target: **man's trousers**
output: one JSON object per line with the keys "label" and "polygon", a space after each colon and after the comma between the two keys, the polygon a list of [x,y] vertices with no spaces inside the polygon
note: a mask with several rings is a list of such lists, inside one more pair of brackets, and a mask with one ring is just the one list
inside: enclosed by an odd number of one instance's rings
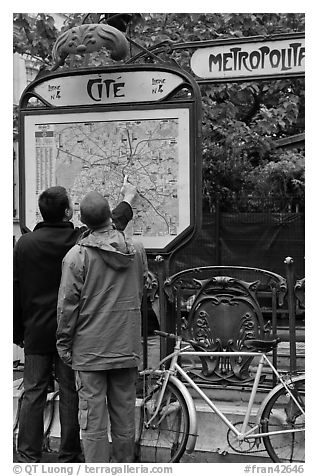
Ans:
{"label": "man's trousers", "polygon": [[57,353],[49,354],[35,354],[25,355],[24,376],[24,393],[19,418],[19,430],[17,448],[19,462],[39,462],[42,454],[43,436],[44,425],[43,420],[47,396],[47,389],[52,373],[53,363],[55,367],[55,372],[59,385],[59,410],[61,430],[61,436],[59,454],[59,463],[76,462],[82,460],[78,419],[78,397],[75,386],[75,378],[74,371],[62,362]]}
{"label": "man's trousers", "polygon": [[[76,384],[79,396],[79,422],[81,430],[82,440],[84,450],[85,462],[94,463],[101,463],[110,461],[121,463],[134,461],[135,423],[135,411],[136,389],[137,368],[124,368],[99,371],[76,371]],[[110,453],[110,447],[108,439],[107,422],[107,409],[111,428],[112,450],[112,457]]]}

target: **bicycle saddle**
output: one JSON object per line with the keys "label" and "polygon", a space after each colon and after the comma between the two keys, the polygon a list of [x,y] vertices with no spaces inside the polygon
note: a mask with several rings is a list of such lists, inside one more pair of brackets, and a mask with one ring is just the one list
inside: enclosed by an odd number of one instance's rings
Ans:
{"label": "bicycle saddle", "polygon": [[257,351],[264,352],[268,352],[272,350],[277,347],[278,343],[282,340],[280,338],[276,338],[276,339],[269,340],[253,339],[248,339],[244,341],[244,345],[249,348],[251,347],[255,349]]}

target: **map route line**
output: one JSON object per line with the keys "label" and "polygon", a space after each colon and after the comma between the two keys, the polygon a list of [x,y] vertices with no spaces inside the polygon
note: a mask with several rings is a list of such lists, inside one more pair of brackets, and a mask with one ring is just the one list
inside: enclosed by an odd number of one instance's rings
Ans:
{"label": "map route line", "polygon": [[134,172],[138,172],[146,167],[148,167],[152,164],[152,160],[151,160],[146,164],[142,165],[144,164],[141,164],[140,160],[138,158],[137,160],[140,165],[140,167],[136,167],[134,170],[136,171]]}
{"label": "map route line", "polygon": [[160,213],[154,206],[150,200],[144,195],[137,190],[140,197],[148,202],[150,206],[154,209],[155,213],[159,216],[165,221],[168,230],[169,232],[169,224],[165,216]]}
{"label": "map route line", "polygon": [[166,137],[164,138],[159,138],[145,139],[141,139],[136,145],[135,151],[134,154],[136,154],[137,148],[143,142],[147,144],[147,143],[155,141],[168,141],[175,140],[175,138],[173,137]]}
{"label": "map route line", "polygon": [[[83,130],[81,130],[82,134],[82,136],[78,135],[78,132],[76,127],[72,126],[68,127],[66,127],[63,132],[64,132],[69,129],[73,132],[75,137],[80,137],[84,136],[88,141],[90,141],[104,153],[102,154],[106,154],[106,151],[105,151],[100,147],[98,143],[97,143]],[[60,150],[62,149],[57,148]],[[81,124],[80,122],[79,124]],[[80,158],[79,156],[78,158]]]}
{"label": "map route line", "polygon": [[105,150],[102,149],[99,144],[92,139],[89,135],[84,132],[86,131],[82,131],[83,135],[86,139],[92,143],[99,149],[103,152],[102,153],[107,155]]}
{"label": "map route line", "polygon": [[145,165],[140,162],[141,161],[137,159],[137,161],[140,165],[140,167],[135,169],[135,172],[140,170],[144,170],[145,173],[148,178],[149,178],[150,182],[154,184],[155,186],[155,182],[152,178],[151,175],[148,171],[146,167],[147,166],[151,164],[145,164]]}
{"label": "map route line", "polygon": [[64,155],[69,155],[75,158],[81,160],[79,161],[84,162],[90,165],[92,164],[87,160],[68,151],[66,151],[58,147],[57,148],[57,159],[60,152],[66,154]]}
{"label": "map route line", "polygon": [[[160,128],[159,126],[156,126],[154,130],[148,132],[149,136],[147,140],[145,140],[145,145],[146,147],[147,142],[148,144],[149,142],[156,133],[157,135],[157,133]],[[140,140],[136,145],[135,149],[133,153],[135,155],[137,152],[137,148],[143,141],[144,140]],[[144,147],[143,148],[140,152],[140,154],[142,153],[145,147]]]}
{"label": "map route line", "polygon": [[[163,197],[169,197],[170,195],[171,194],[166,194],[158,192],[156,192],[156,195]],[[151,192],[149,190],[146,192]]]}
{"label": "map route line", "polygon": [[130,150],[130,157],[129,161],[130,161],[133,155],[132,147],[130,137],[129,131],[126,125],[126,129],[128,141]]}
{"label": "map route line", "polygon": [[[101,163],[95,162],[91,163],[91,162],[79,156],[68,151],[62,150],[64,149],[57,148],[58,155],[59,153],[60,152],[66,154],[64,155],[69,155],[75,158],[80,160],[82,162],[89,165],[90,168],[96,166],[103,166],[107,167],[109,165],[106,163]],[[108,160],[111,158],[109,157],[105,157],[104,160]],[[112,172],[116,174],[116,172],[114,171]],[[121,174],[117,173],[118,176]]]}
{"label": "map route line", "polygon": [[[171,137],[165,138],[161,138],[143,139],[139,141],[136,145],[134,153],[132,150],[130,138],[128,129],[127,134],[129,143],[130,151],[130,155],[128,161],[128,162],[123,168],[123,174],[125,175],[126,168],[129,167],[132,160],[134,156],[136,156],[138,146],[143,143],[148,144],[149,142],[158,141],[164,141],[175,140],[175,138],[169,138]],[[145,166],[138,160],[141,166],[140,168],[135,170],[139,170],[143,168],[148,176],[149,176],[149,172],[145,170]],[[138,153],[140,154],[142,151]]]}
{"label": "map route line", "polygon": [[[90,167],[99,166],[108,166],[108,164],[106,163],[90,162],[90,161],[68,151],[64,150],[60,148],[57,148],[57,152],[60,153],[60,152],[80,160],[82,162],[89,165]],[[104,160],[110,160],[111,158],[110,156],[106,157],[98,156]],[[125,155],[123,155],[119,157],[119,159],[125,157]],[[94,154],[95,156],[98,154]],[[116,174],[119,175],[121,174]]]}

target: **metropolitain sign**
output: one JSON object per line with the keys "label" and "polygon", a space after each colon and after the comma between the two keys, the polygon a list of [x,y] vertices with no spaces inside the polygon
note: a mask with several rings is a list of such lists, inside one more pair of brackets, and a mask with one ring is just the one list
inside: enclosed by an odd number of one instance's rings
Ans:
{"label": "metropolitain sign", "polygon": [[224,44],[220,41],[218,45],[199,48],[194,52],[191,58],[191,69],[197,77],[213,81],[236,80],[250,79],[260,77],[266,78],[276,76],[296,76],[304,74],[305,68],[305,38],[300,36],[297,38],[292,35],[292,37],[282,38],[271,40],[256,41],[256,37],[240,39],[235,42],[232,40],[224,40]]}

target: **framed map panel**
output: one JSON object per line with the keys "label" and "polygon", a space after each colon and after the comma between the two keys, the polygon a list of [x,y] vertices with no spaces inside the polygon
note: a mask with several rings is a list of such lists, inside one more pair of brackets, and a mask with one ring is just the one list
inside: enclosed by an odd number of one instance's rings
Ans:
{"label": "framed map panel", "polygon": [[180,105],[174,107],[161,106],[137,109],[103,108],[78,112],[70,110],[30,111],[24,114],[24,221],[27,228],[32,229],[41,218],[37,205],[39,194],[48,187],[55,185],[62,185],[67,189],[74,205],[74,215],[72,220],[75,226],[81,225],[79,214],[79,202],[88,191],[96,190],[106,196],[113,208],[121,201],[120,191],[125,176],[137,187],[140,195],[134,207],[134,217],[129,227],[129,233],[143,242],[147,250],[162,250],[171,246],[175,239],[192,226],[191,198],[190,137],[191,133],[190,106]]}

